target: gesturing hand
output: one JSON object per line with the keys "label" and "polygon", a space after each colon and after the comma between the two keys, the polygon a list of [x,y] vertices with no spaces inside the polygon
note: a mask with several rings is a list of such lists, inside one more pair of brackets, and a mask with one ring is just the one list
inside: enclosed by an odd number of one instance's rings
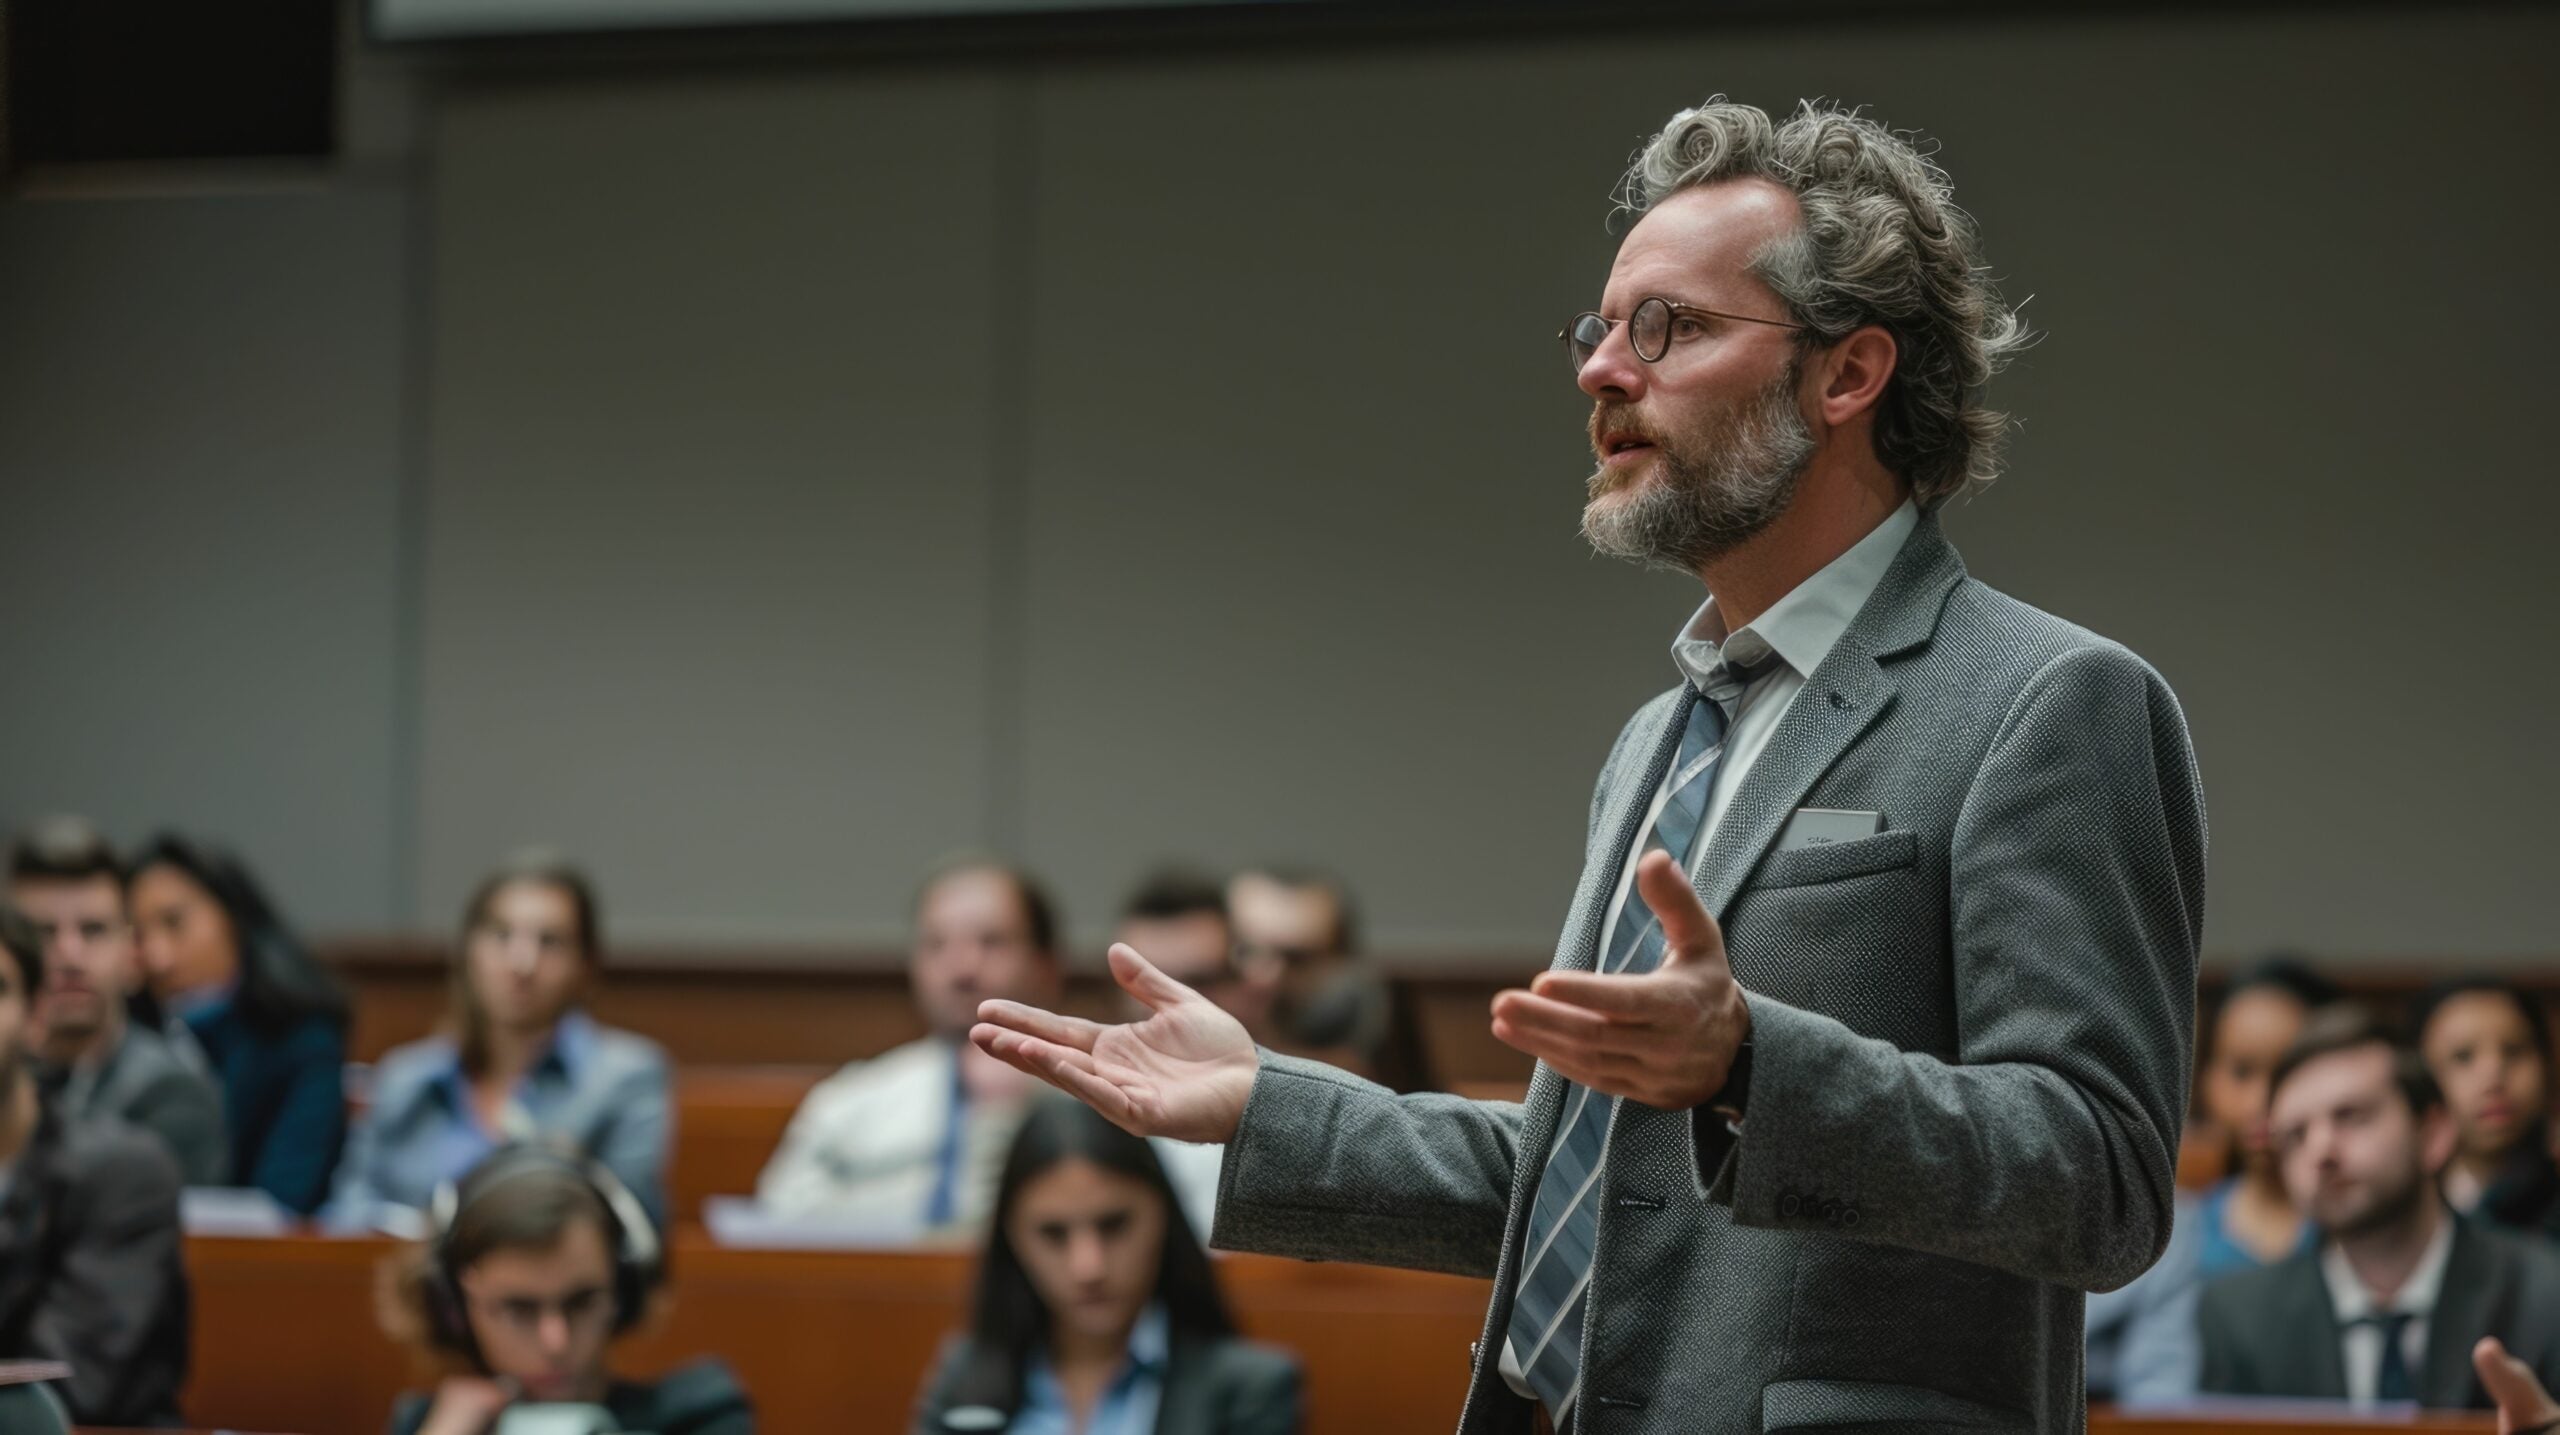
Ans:
{"label": "gesturing hand", "polygon": [[2560,1405],[2536,1378],[2531,1368],[2508,1353],[2499,1339],[2485,1338],[2474,1347],[2473,1356],[2476,1371],[2497,1409],[2499,1435],[2519,1435],[2560,1429]]}
{"label": "gesturing hand", "polygon": [[1720,929],[1669,854],[1655,851],[1640,859],[1635,879],[1646,906],[1660,918],[1666,941],[1661,961],[1653,971],[1637,974],[1547,972],[1534,979],[1529,990],[1505,989],[1492,1001],[1492,1034],[1592,1090],[1672,1111],[1702,1105],[1722,1089],[1739,1045],[1751,1029],[1748,1007],[1728,965]]}
{"label": "gesturing hand", "polygon": [[1152,1013],[1140,1022],[1107,1025],[1001,1000],[983,1002],[971,1038],[981,1049],[1067,1091],[1133,1134],[1207,1143],[1228,1142],[1238,1126],[1260,1062],[1254,1043],[1242,1023],[1197,993],[1166,976],[1127,944],[1114,944],[1107,957],[1115,980]]}

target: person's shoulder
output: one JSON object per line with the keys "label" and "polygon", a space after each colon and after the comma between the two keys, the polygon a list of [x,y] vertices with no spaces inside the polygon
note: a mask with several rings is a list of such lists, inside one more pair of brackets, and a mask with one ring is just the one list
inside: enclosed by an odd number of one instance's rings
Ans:
{"label": "person's shoulder", "polygon": [[1300,1376],[1300,1362],[1293,1353],[1281,1347],[1239,1337],[1219,1338],[1207,1346],[1206,1353],[1222,1379],[1238,1384],[1265,1385],[1276,1383],[1294,1383]]}
{"label": "person's shoulder", "polygon": [[2476,1243],[2487,1253],[2491,1266],[2516,1271],[2530,1302],[2560,1308],[2560,1247],[2545,1237],[2500,1227],[2479,1220],[2464,1219],[2458,1229],[2462,1240]]}
{"label": "person's shoulder", "polygon": [[651,1386],[622,1386],[612,1404],[614,1414],[635,1429],[646,1429],[661,1435],[721,1435],[751,1429],[752,1401],[727,1365],[716,1358],[705,1358],[674,1369]]}
{"label": "person's shoulder", "polygon": [[917,1088],[946,1081],[953,1051],[945,1042],[925,1036],[872,1057],[848,1062],[818,1083],[811,1092],[808,1101],[871,1100],[886,1093],[900,1096]]}
{"label": "person's shoulder", "polygon": [[623,1029],[596,1024],[592,1029],[594,1057],[599,1069],[610,1073],[653,1078],[665,1075],[672,1065],[663,1047],[651,1039]]}
{"label": "person's shoulder", "polygon": [[330,1013],[314,1011],[296,1017],[263,1039],[262,1045],[275,1056],[294,1062],[325,1060],[343,1063],[346,1049],[345,1025]]}
{"label": "person's shoulder", "polygon": [[387,1435],[414,1435],[424,1423],[431,1404],[431,1395],[424,1392],[407,1392],[395,1398],[387,1428]]}
{"label": "person's shoulder", "polygon": [[377,1099],[386,1091],[422,1086],[452,1069],[457,1058],[454,1042],[438,1034],[398,1045],[383,1053],[372,1065],[373,1084]]}
{"label": "person's shoulder", "polygon": [[2206,1279],[2200,1298],[2204,1308],[2243,1322],[2282,1304],[2288,1292],[2305,1280],[2318,1281],[2316,1249],[2304,1249],[2271,1264],[2231,1272]]}
{"label": "person's shoulder", "polygon": [[140,1201],[175,1203],[183,1177],[167,1144],[145,1131],[116,1118],[102,1116],[68,1123],[62,1133],[58,1167],[68,1187],[73,1208],[87,1208],[103,1197],[122,1203]]}
{"label": "person's shoulder", "polygon": [[2151,665],[2123,643],[2039,608],[1968,576],[1955,585],[1940,619],[1938,633],[1970,661],[2026,675],[2067,664],[2088,663],[2154,675]]}

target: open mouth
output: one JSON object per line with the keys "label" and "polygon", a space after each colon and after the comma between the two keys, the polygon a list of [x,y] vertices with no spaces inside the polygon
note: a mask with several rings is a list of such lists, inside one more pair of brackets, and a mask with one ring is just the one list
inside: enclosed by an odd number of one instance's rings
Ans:
{"label": "open mouth", "polygon": [[1603,461],[1618,459],[1622,456],[1650,451],[1655,445],[1640,435],[1624,432],[1603,434],[1599,446]]}

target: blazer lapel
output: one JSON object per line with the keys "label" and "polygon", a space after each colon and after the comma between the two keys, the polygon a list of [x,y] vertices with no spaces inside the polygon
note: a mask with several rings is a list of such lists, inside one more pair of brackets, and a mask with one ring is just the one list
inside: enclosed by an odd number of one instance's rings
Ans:
{"label": "blazer lapel", "polygon": [[1579,919],[1573,943],[1559,954],[1558,970],[1589,970],[1596,965],[1599,940],[1626,855],[1678,748],[1688,703],[1676,699],[1670,702],[1653,733],[1639,737],[1647,746],[1631,748],[1630,757],[1642,756],[1641,764],[1632,762],[1617,774],[1611,790],[1604,794],[1595,836],[1610,845],[1598,849],[1598,860],[1586,861],[1585,890],[1577,895],[1576,912]]}
{"label": "blazer lapel", "polygon": [[1154,1427],[1155,1435],[1188,1435],[1217,1428],[1216,1393],[1210,1369],[1209,1348],[1194,1340],[1178,1337],[1172,1344],[1160,1390],[1158,1412]]}
{"label": "blazer lapel", "polygon": [[2287,1263],[2297,1272],[2289,1284],[2289,1297],[2281,1324],[2272,1332],[2278,1350],[2291,1350],[2299,1363],[2278,1386],[2306,1397],[2345,1400],[2348,1396],[2336,1309],[2315,1253],[2292,1256]]}
{"label": "blazer lapel", "polygon": [[2418,1385],[2421,1403],[2428,1408],[2469,1408],[2486,1402],[2479,1392],[2470,1350],[2480,1339],[2509,1324],[2499,1316],[2514,1300],[2512,1268],[2496,1260],[2496,1252],[2466,1223],[2457,1219],[2452,1245],[2433,1309],[2428,1316],[2426,1348]]}
{"label": "blazer lapel", "polygon": [[1693,874],[1693,882],[1708,910],[1722,920],[1743,883],[1813,785],[1891,707],[1899,684],[1878,662],[1927,641],[1954,585],[1964,577],[1963,565],[1931,515],[1924,515],[1860,613],[1797,695],[1735,794]]}

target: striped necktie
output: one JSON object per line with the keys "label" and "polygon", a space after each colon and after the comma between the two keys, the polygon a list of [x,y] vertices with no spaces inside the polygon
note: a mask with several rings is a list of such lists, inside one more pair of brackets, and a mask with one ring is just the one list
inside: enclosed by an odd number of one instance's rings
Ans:
{"label": "striped necktie", "polygon": [[[1543,1167],[1527,1228],[1525,1250],[1507,1334],[1513,1356],[1559,1426],[1567,1419],[1579,1389],[1579,1365],[1602,1165],[1616,1102],[1568,1081],[1557,1135]],[[1683,734],[1666,795],[1644,841],[1644,852],[1667,851],[1685,870],[1703,823],[1729,723],[1747,684],[1758,672],[1720,666],[1702,695],[1695,686],[1686,690]],[[1662,927],[1629,877],[1598,969],[1606,973],[1651,971],[1659,964],[1665,943]]]}

